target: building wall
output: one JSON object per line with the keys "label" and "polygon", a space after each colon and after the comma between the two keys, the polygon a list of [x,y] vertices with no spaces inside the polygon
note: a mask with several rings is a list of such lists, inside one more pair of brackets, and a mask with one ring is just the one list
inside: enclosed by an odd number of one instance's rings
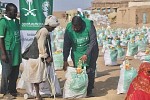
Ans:
{"label": "building wall", "polygon": [[142,7],[132,7],[128,8],[121,8],[117,10],[117,22],[116,20],[117,24],[125,24],[133,26],[137,25],[136,24],[136,14],[138,19],[138,24],[141,25],[139,24],[143,24],[143,15],[145,12],[146,16],[146,21],[145,25],[146,24],[150,24],[150,7],[144,7],[146,8]]}
{"label": "building wall", "polygon": [[[145,5],[150,5],[150,2],[147,1],[150,1],[150,0],[136,0],[136,2],[129,2],[131,1],[135,1],[133,0],[117,0],[114,2],[110,1],[112,0],[109,1],[105,0],[106,1],[102,0],[97,1],[99,0],[94,0],[92,3],[92,11],[93,9],[95,13],[95,11],[102,13],[102,14],[106,14],[110,13],[108,12],[108,8],[112,9],[111,10],[110,12],[117,11],[118,8],[125,7],[129,7],[127,6],[132,7],[130,6],[135,6],[140,5],[138,6]],[[102,9],[106,9],[104,13],[102,11]]]}
{"label": "building wall", "polygon": [[139,9],[136,10],[136,12],[138,16],[138,20],[141,25],[143,22],[143,15],[145,12],[146,16],[146,24],[150,24],[150,6],[149,8]]}
{"label": "building wall", "polygon": [[[97,10],[97,12],[99,12],[103,14],[107,14],[111,12],[115,12],[113,11],[117,12],[117,9],[121,7],[127,7],[128,6],[128,2],[121,2],[123,3],[119,2],[113,2],[115,3],[112,2],[110,3],[92,3],[92,10],[95,10],[93,11]],[[106,9],[105,10],[105,11],[102,10]]]}
{"label": "building wall", "polygon": [[117,12],[117,24],[125,24],[134,25],[135,21],[135,11],[133,8],[132,10],[127,8],[121,8],[123,9],[118,9]]}
{"label": "building wall", "polygon": [[150,2],[129,2],[128,7],[138,6],[149,5],[150,7]]}
{"label": "building wall", "polygon": [[127,19],[130,19],[125,23],[130,25],[132,26],[135,26],[136,24],[136,9],[129,9],[129,12],[127,16]]}

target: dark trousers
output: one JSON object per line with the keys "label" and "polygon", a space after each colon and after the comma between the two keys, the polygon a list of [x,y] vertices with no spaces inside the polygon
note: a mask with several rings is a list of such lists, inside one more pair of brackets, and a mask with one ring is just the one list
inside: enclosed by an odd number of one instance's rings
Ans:
{"label": "dark trousers", "polygon": [[87,93],[93,92],[92,91],[92,90],[94,87],[95,77],[96,63],[98,56],[98,50],[93,50],[93,53],[92,51],[90,58],[91,56],[89,66],[87,69],[88,81],[89,81],[88,84]]}
{"label": "dark trousers", "polygon": [[17,93],[16,87],[16,83],[18,78],[19,70],[19,65],[17,66],[12,66],[12,62],[11,64],[12,58],[11,60],[12,56],[11,53],[7,52],[8,58],[9,58],[9,62],[7,63],[6,63],[2,61],[1,60],[2,67],[2,71],[1,86],[1,94],[13,93]]}

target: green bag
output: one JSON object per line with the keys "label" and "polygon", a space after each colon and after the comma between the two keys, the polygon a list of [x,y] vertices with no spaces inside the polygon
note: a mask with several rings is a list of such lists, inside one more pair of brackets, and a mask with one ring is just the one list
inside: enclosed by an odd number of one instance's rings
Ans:
{"label": "green bag", "polygon": [[150,62],[150,55],[146,55],[144,61]]}
{"label": "green bag", "polygon": [[70,85],[70,89],[75,92],[78,93],[85,93],[85,91],[87,91],[88,75],[87,77],[86,70],[82,70],[84,71],[80,74],[74,73],[71,74],[72,80],[71,84]]}
{"label": "green bag", "polygon": [[55,70],[62,69],[63,69],[63,53],[61,52],[62,53],[57,53],[53,54],[53,59]]}
{"label": "green bag", "polygon": [[137,76],[137,72],[135,68],[131,67],[131,69],[129,70],[125,70],[124,75],[124,86],[123,87],[125,91],[127,91],[130,85],[130,84],[135,77]]}
{"label": "green bag", "polygon": [[[71,80],[70,88],[73,92],[78,93],[85,93],[87,91],[88,81],[88,77],[86,71],[86,67],[85,64],[83,70],[82,68],[82,73],[78,74],[76,71],[71,73],[71,74],[72,82]],[[78,63],[78,64],[80,68],[83,64],[81,61],[80,63],[80,59]]]}
{"label": "green bag", "polygon": [[144,43],[144,41],[140,40],[137,42],[138,47],[138,51],[145,51],[147,46],[147,43]]}
{"label": "green bag", "polygon": [[118,53],[116,49],[115,48],[111,49],[110,47],[110,53],[111,61],[117,61],[117,57]]}
{"label": "green bag", "polygon": [[121,47],[116,47],[118,53],[117,58],[121,58],[125,56],[125,50]]}
{"label": "green bag", "polygon": [[137,43],[133,42],[134,43],[129,42],[128,45],[129,55],[131,56],[135,55],[138,51],[138,47]]}

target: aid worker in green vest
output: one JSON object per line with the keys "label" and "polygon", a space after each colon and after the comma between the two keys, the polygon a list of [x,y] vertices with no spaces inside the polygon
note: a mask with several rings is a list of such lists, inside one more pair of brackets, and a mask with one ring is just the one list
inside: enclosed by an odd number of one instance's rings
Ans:
{"label": "aid worker in green vest", "polygon": [[1,87],[1,94],[4,94],[3,98],[11,100],[15,98],[15,96],[17,96],[16,84],[18,77],[19,72],[19,68],[21,61],[21,47],[20,34],[19,25],[19,21],[20,20],[16,19],[17,13],[17,9],[16,5],[12,3],[8,3],[6,6],[6,15],[4,15],[4,17],[0,19],[0,56],[2,67]]}
{"label": "aid worker in green vest", "polygon": [[77,68],[79,59],[80,59],[86,64],[88,77],[89,82],[88,85],[87,92],[87,96],[90,97],[94,96],[92,92],[92,90],[94,87],[95,71],[96,67],[96,63],[98,56],[98,52],[99,52],[97,40],[96,31],[92,21],[84,18],[82,18],[79,16],[74,16],[72,20],[73,21],[67,24],[69,25],[67,25],[64,37],[63,53],[64,59],[64,64],[63,69],[66,70],[67,70],[67,66],[69,66],[68,62],[67,62],[69,54],[71,49],[71,57],[73,61],[74,65],[75,68],[76,66]]}

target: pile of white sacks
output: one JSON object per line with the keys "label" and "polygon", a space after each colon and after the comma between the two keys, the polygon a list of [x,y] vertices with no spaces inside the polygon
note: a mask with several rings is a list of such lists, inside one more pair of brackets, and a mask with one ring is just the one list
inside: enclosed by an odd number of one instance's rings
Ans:
{"label": "pile of white sacks", "polygon": [[[97,33],[97,38],[99,46],[103,47],[102,48],[102,52],[104,53],[104,57],[105,65],[107,66],[111,66],[118,65],[117,62],[118,60],[122,60],[123,63],[120,66],[120,77],[118,83],[117,94],[124,93],[126,93],[131,82],[137,74],[137,70],[129,64],[129,68],[126,68],[126,63],[128,55],[129,56],[134,56],[135,59],[138,59],[142,61],[150,60],[150,51],[148,47],[148,45],[150,42],[150,28],[148,27],[142,26],[144,27],[133,29],[135,28],[130,28],[126,29],[120,28],[113,29],[109,26],[106,28],[101,27],[103,28],[96,29]],[[52,39],[52,44],[54,61],[55,69],[61,69],[63,65],[63,56],[62,52],[63,48],[63,42],[65,30],[64,28],[59,27],[53,32]],[[99,19],[95,17],[96,18],[91,20],[99,20]],[[94,18],[94,14],[93,17],[91,18]]]}
{"label": "pile of white sacks", "polygon": [[94,21],[96,25],[110,25],[110,21],[109,23],[108,18],[106,15],[102,15],[98,13],[94,13],[96,14],[90,14],[89,19]]}
{"label": "pile of white sacks", "polygon": [[[150,28],[148,27],[143,26],[143,27],[135,29],[134,28],[130,28],[126,29],[120,28],[113,29],[109,26],[106,28],[101,28],[97,29],[97,38],[99,46],[103,46],[102,51],[104,54],[105,65],[117,65],[117,60],[119,59],[124,60],[125,56],[133,56],[137,54],[138,52],[145,51],[147,48],[148,43],[150,43]],[[66,28],[59,27],[55,29],[51,37],[52,37],[52,45],[53,55],[54,59],[55,69],[62,69],[63,53],[62,55],[64,37],[65,29]],[[125,46],[127,49],[126,51],[124,48]],[[55,58],[59,58],[60,59],[55,59]],[[93,15],[92,19],[94,17]]]}
{"label": "pile of white sacks", "polygon": [[[97,29],[97,38],[99,46],[103,47],[102,48],[102,52],[104,53],[104,57],[105,65],[108,66],[112,66],[117,65],[117,60],[122,60],[123,63],[120,66],[120,77],[118,82],[117,93],[118,94],[127,92],[130,84],[134,78],[137,74],[137,70],[129,64],[128,60],[127,62],[129,56],[133,56],[135,58],[133,59],[138,59],[142,61],[143,62],[150,62],[150,49],[148,45],[150,42],[150,27],[146,27],[144,26],[140,28],[132,29],[134,28],[124,29],[121,28],[113,29],[109,26],[107,28],[103,28]],[[128,65],[127,63],[128,61]]]}
{"label": "pile of white sacks", "polygon": [[63,45],[64,37],[65,29],[61,27],[57,27],[52,33],[51,38],[51,43],[53,55],[54,64],[55,70],[59,70],[63,68],[63,55],[62,50],[63,52]]}
{"label": "pile of white sacks", "polygon": [[[132,29],[134,28],[124,29],[119,28],[115,29],[112,29],[110,26],[106,28],[97,29],[97,38],[99,46],[103,46],[102,51],[104,54],[105,65],[117,65],[117,60],[118,58],[123,60],[125,56],[133,56],[139,52],[145,51],[148,47],[148,43],[150,43],[150,28],[146,27],[143,26],[142,28]],[[127,51],[124,50],[124,47],[128,48],[127,49]]]}

